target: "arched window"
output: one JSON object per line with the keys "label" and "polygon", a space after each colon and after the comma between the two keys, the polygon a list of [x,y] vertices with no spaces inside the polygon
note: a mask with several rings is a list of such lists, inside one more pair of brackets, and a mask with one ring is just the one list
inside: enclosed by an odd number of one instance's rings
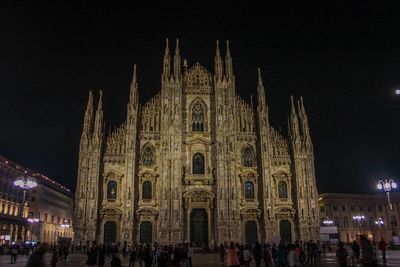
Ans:
{"label": "arched window", "polygon": [[145,199],[149,200],[152,199],[152,186],[151,182],[147,181],[146,180],[143,184],[142,190],[143,196],[142,198]]}
{"label": "arched window", "polygon": [[110,199],[116,199],[117,197],[117,183],[114,181],[110,181],[107,186],[107,198]]}
{"label": "arched window", "polygon": [[192,108],[192,131],[199,132],[203,132],[205,129],[205,111],[203,106],[200,102],[196,102]]}
{"label": "arched window", "polygon": [[285,182],[284,181],[280,181],[278,184],[278,188],[279,198],[286,198],[288,197],[287,192],[287,186]]}
{"label": "arched window", "polygon": [[193,174],[204,174],[205,172],[205,166],[204,157],[201,153],[197,153],[193,155],[192,162],[192,168]]}
{"label": "arched window", "polygon": [[245,184],[245,198],[248,199],[254,199],[254,187],[253,182],[249,181],[248,180]]}
{"label": "arched window", "polygon": [[242,162],[243,166],[248,167],[252,167],[256,166],[255,153],[253,147],[249,146],[247,146],[243,148],[242,153]]}
{"label": "arched window", "polygon": [[150,144],[146,144],[142,149],[141,160],[141,165],[146,166],[152,166],[154,163],[154,152],[153,148]]}

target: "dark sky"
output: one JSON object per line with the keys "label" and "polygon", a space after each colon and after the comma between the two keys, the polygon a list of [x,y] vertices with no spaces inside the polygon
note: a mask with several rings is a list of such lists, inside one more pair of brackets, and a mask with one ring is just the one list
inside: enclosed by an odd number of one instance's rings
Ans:
{"label": "dark sky", "polygon": [[325,6],[303,5],[302,1],[279,1],[281,6],[263,6],[245,1],[240,7],[224,1],[218,4],[199,1],[191,5],[169,2],[167,6],[115,6],[110,3],[101,7],[85,1],[78,5],[58,5],[46,3],[8,5],[3,3],[0,7],[0,153],[25,166],[41,172],[70,187],[75,187],[79,143],[85,107],[89,90],[103,90],[107,127],[119,125],[125,118],[133,63],[138,65],[139,89],[141,101],[146,101],[159,90],[165,37],[180,38],[181,54],[192,64],[198,61],[212,72],[216,40],[230,40],[238,93],[246,99],[256,92],[257,66],[261,67],[266,88],[272,124],[286,132],[290,95],[303,96],[309,117],[315,153],[315,163],[319,192],[362,192],[373,191],[375,181],[381,178],[400,178],[400,96],[395,96],[393,90],[400,86],[400,30],[399,7],[384,1],[385,6],[366,1],[352,3],[333,1]]}

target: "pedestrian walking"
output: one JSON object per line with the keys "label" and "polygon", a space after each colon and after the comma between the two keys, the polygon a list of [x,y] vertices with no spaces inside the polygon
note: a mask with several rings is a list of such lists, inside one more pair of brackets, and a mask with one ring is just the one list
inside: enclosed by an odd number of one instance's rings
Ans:
{"label": "pedestrian walking", "polygon": [[386,257],[387,243],[384,238],[381,238],[381,239],[378,245],[378,249],[381,250],[382,256],[382,260],[385,265],[386,263]]}

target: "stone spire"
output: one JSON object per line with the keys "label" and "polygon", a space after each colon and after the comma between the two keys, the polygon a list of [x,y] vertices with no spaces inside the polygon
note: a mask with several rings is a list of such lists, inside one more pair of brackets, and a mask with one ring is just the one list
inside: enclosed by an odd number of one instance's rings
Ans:
{"label": "stone spire", "polygon": [[262,80],[260,68],[258,68],[258,85],[257,89],[258,95],[258,102],[259,106],[263,107],[264,110],[266,105],[265,95],[265,91]]}
{"label": "stone spire", "polygon": [[166,44],[164,56],[163,61],[163,78],[167,80],[169,79],[170,75],[170,58],[169,49],[168,38],[166,38]]}
{"label": "stone spire", "polygon": [[293,98],[293,96],[291,96],[291,106],[290,125],[290,131],[292,139],[293,140],[295,141],[299,139],[300,135],[299,128],[298,116],[297,116]]}
{"label": "stone spire", "polygon": [[225,66],[225,72],[227,80],[229,80],[233,78],[233,65],[230,51],[229,44],[229,40],[227,40],[226,43],[227,48],[226,49]]}
{"label": "stone spire", "polygon": [[216,43],[216,47],[215,64],[215,74],[216,80],[221,80],[223,76],[223,64],[220,52],[219,46],[219,42],[217,39]]}
{"label": "stone spire", "polygon": [[301,131],[303,136],[302,137],[306,144],[310,144],[311,146],[311,139],[310,135],[309,126],[307,115],[305,110],[302,95],[299,102],[298,100],[298,104],[299,122],[300,123]]}
{"label": "stone spire", "polygon": [[131,83],[130,88],[130,95],[128,107],[129,106],[135,105],[138,101],[138,88],[136,68],[136,64],[134,64],[133,70],[133,74]]}
{"label": "stone spire", "polygon": [[177,37],[176,41],[176,45],[174,59],[174,77],[175,81],[179,81],[181,76],[181,58],[179,52],[179,40]]}
{"label": "stone spire", "polygon": [[98,136],[100,138],[102,137],[103,129],[103,117],[102,98],[102,92],[100,89],[100,94],[97,108],[95,118],[94,130],[94,134]]}
{"label": "stone spire", "polygon": [[93,96],[92,91],[90,91],[86,110],[85,112],[83,129],[82,133],[82,137],[84,135],[91,135],[91,133],[93,125]]}

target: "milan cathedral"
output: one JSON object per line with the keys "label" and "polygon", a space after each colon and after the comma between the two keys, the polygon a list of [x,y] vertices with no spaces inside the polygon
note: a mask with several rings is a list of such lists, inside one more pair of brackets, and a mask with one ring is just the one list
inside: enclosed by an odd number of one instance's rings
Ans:
{"label": "milan cathedral", "polygon": [[231,241],[246,243],[319,239],[319,223],[318,196],[315,177],[313,148],[308,121],[302,98],[296,101],[291,98],[288,133],[284,134],[270,126],[266,96],[259,68],[256,105],[247,103],[236,92],[233,65],[228,41],[223,58],[217,41],[214,72],[210,72],[199,63],[190,66],[181,57],[177,39],[174,55],[171,55],[167,39],[161,78],[161,90],[145,104],[139,102],[138,80],[135,65],[130,90],[126,121],[107,135],[104,131],[104,126],[101,90],[96,110],[93,105],[93,96],[90,92],[81,136],[75,205],[75,237],[77,241],[96,240],[103,243],[127,242],[132,243],[158,242],[163,244],[186,242],[210,245]]}

